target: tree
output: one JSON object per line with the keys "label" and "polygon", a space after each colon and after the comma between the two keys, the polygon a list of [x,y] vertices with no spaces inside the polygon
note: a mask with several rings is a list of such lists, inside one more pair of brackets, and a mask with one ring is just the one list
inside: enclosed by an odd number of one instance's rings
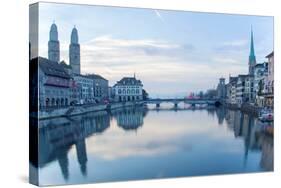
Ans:
{"label": "tree", "polygon": [[149,97],[149,95],[144,88],[143,90],[142,88],[142,92],[143,100],[147,100]]}

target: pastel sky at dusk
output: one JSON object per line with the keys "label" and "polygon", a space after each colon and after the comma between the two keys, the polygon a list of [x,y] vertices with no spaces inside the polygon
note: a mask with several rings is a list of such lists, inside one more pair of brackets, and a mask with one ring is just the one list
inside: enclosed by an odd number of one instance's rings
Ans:
{"label": "pastel sky at dusk", "polygon": [[229,75],[246,74],[248,70],[248,62],[251,25],[253,26],[256,57],[258,63],[264,62],[266,57],[273,49],[273,17],[207,13],[130,8],[95,6],[46,3],[40,3],[39,10],[39,56],[47,57],[50,25],[55,21],[58,29],[61,53],[61,60],[68,62],[68,52],[71,31],[75,24],[78,30],[81,53],[81,73],[94,73],[99,74],[108,79],[110,86],[125,76],[132,76],[136,73],[137,78],[142,80],[145,89],[149,92],[150,96],[183,96],[192,91],[206,90],[215,87],[220,76],[228,78]]}

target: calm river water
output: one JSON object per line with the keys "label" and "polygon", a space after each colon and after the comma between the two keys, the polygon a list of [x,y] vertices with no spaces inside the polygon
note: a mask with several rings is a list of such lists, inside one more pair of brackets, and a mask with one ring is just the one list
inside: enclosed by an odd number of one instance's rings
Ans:
{"label": "calm river water", "polygon": [[172,110],[164,106],[159,110],[154,109],[154,105],[147,108],[142,107],[118,109],[109,113],[104,111],[68,118],[59,118],[41,121],[39,132],[39,179],[40,185],[70,184],[112,181],[134,180],[145,179],[222,174],[273,171],[273,139],[260,132],[260,126],[255,118],[237,111],[231,111],[224,108],[193,109],[184,106],[178,110]]}

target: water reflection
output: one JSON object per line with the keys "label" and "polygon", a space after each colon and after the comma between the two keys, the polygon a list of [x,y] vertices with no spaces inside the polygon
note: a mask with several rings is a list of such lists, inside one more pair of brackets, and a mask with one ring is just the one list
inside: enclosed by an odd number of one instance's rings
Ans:
{"label": "water reflection", "polygon": [[147,109],[145,108],[125,108],[121,109],[113,110],[112,113],[113,117],[115,117],[117,121],[117,125],[127,131],[130,130],[135,130],[139,128],[143,125],[143,120],[147,113]]}
{"label": "water reflection", "polygon": [[39,138],[39,157],[38,166],[42,168],[49,163],[55,160],[57,160],[59,164],[62,174],[65,180],[68,180],[69,176],[69,166],[68,153],[72,146],[75,146],[77,157],[78,162],[80,166],[81,173],[85,176],[87,175],[87,153],[85,139],[89,136],[101,133],[107,129],[110,125],[110,121],[109,116],[104,110],[103,112],[91,113],[81,116],[74,116],[70,118],[59,118],[48,120],[44,120],[40,121]]}
{"label": "water reflection", "polygon": [[[240,112],[228,110],[224,108],[207,108],[202,110],[171,111],[167,110],[162,112],[150,111],[143,107],[118,109],[109,113],[105,111],[86,114],[69,118],[59,118],[40,121],[39,136],[39,152],[38,165],[36,160],[31,162],[40,169],[42,185],[48,185],[70,183],[80,183],[137,179],[202,175],[228,173],[273,171],[273,138],[261,132],[261,128],[256,118]],[[143,165],[147,165],[154,161],[154,168],[143,169]],[[52,173],[56,174],[59,167],[63,181]],[[139,130],[139,134],[123,134],[124,131],[130,133]],[[202,165],[197,165],[199,158],[203,158]],[[76,174],[79,170],[81,178],[69,174]],[[129,171],[139,169],[133,176]],[[240,168],[240,152],[243,157]],[[167,160],[172,160],[171,164],[167,165]],[[189,163],[188,169],[183,167]],[[100,173],[93,170],[97,168]],[[208,152],[209,158],[205,157]],[[218,145],[217,149],[212,147]],[[131,159],[135,162],[130,163]],[[76,154],[76,163],[74,157]]]}

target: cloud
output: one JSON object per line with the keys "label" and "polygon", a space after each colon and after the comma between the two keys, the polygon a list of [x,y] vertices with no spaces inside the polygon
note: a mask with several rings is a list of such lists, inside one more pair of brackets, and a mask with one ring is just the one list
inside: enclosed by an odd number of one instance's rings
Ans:
{"label": "cloud", "polygon": [[[102,35],[87,41],[80,44],[81,52],[81,67],[82,73],[94,73],[102,75],[109,80],[110,85],[114,84],[124,76],[132,76],[135,72],[137,77],[142,80],[145,88],[151,96],[160,95],[169,95],[172,93],[187,93],[193,91],[198,91],[207,89],[217,84],[217,78],[223,75],[226,76],[230,73],[234,74],[240,71],[243,66],[239,64],[239,59],[219,53],[213,58],[208,53],[202,56],[202,52],[197,51],[193,44],[187,43],[182,44],[163,40],[147,39],[132,39],[116,38],[110,35]],[[68,52],[69,44],[65,43],[61,43],[61,59],[68,60]],[[47,46],[42,49],[47,55]]]}
{"label": "cloud", "polygon": [[244,46],[248,44],[248,40],[240,39],[241,40],[230,41],[222,43],[222,46],[233,46],[231,47],[236,46]]}
{"label": "cloud", "polygon": [[249,47],[248,46],[249,41],[248,40],[240,39],[241,40],[237,40],[224,42],[216,46],[215,49],[216,52],[226,53],[239,54],[243,54],[247,53]]}
{"label": "cloud", "polygon": [[167,73],[179,73],[183,71],[183,61],[181,53],[186,50],[184,46],[166,41],[152,40],[142,40],[117,39],[110,36],[100,36],[82,44],[81,45],[81,60],[83,64],[82,70],[89,72],[94,71],[101,74],[108,74],[109,77],[119,79],[126,74],[131,74],[136,71],[136,73],[141,73],[147,76],[152,74]]}

